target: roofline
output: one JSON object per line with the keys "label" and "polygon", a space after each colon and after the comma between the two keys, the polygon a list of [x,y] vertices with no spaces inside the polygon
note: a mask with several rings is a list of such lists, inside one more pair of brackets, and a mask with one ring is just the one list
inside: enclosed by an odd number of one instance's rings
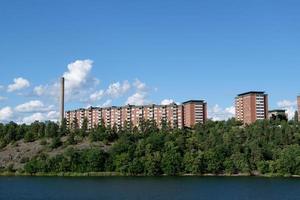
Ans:
{"label": "roofline", "polygon": [[138,105],[133,105],[129,104],[122,106],[112,106],[100,107],[96,106],[96,107],[91,106],[87,108],[80,108],[73,110],[68,110],[64,112],[66,113],[80,111],[82,111],[94,109],[120,109],[132,107],[139,108],[159,107],[176,106],[174,105],[178,106],[189,103],[207,103],[203,100],[191,100],[187,101],[182,103],[183,104],[178,104],[174,102],[170,104],[166,105],[156,104]]}
{"label": "roofline", "polygon": [[271,112],[286,112],[286,109],[275,109],[267,111],[270,113]]}
{"label": "roofline", "polygon": [[183,104],[192,103],[205,103],[205,101],[203,100],[190,100],[185,102],[181,103]]}
{"label": "roofline", "polygon": [[266,96],[265,91],[250,91],[248,92],[242,93],[237,95],[238,97],[247,95],[252,94],[265,94]]}

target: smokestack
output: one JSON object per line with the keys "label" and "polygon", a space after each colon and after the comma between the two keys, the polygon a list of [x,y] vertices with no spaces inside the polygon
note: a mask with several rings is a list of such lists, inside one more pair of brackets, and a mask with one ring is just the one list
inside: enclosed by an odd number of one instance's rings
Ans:
{"label": "smokestack", "polygon": [[60,107],[60,122],[62,125],[64,118],[64,80],[65,82],[64,77],[62,77],[61,80],[61,92]]}

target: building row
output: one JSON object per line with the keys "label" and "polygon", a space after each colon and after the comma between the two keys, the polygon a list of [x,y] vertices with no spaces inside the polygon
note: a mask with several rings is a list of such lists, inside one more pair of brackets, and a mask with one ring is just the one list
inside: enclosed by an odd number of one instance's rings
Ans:
{"label": "building row", "polygon": [[[76,110],[66,112],[65,115],[68,127],[72,127],[75,121],[77,122],[79,127],[82,127],[84,119],[87,119],[88,124],[88,128],[96,128],[101,122],[107,127],[114,127],[112,126],[123,127],[129,123],[136,127],[143,121],[155,121],[159,128],[162,126],[163,122],[167,123],[172,127],[176,127],[180,128],[187,127],[192,127],[199,123],[205,123],[207,119],[207,103],[203,100],[191,100],[180,104],[173,103],[169,105],[154,105],[156,104],[140,106],[128,105],[120,107],[115,106],[102,108],[98,107],[92,107],[85,109],[81,108]],[[238,94],[235,99],[235,119],[245,124],[251,124],[258,120],[269,119],[279,116],[283,116],[287,119],[288,117],[285,110],[280,109],[272,110],[268,110],[268,96],[265,92],[259,91],[249,91],[249,92]],[[298,114],[300,111],[300,96],[297,96]],[[298,116],[300,122],[300,114]]]}
{"label": "building row", "polygon": [[140,123],[144,121],[155,121],[159,128],[163,123],[167,123],[172,127],[176,127],[180,128],[187,127],[192,127],[198,123],[204,123],[207,119],[207,105],[205,101],[201,100],[191,100],[178,105],[175,103],[168,105],[154,105],[156,104],[142,106],[126,105],[127,106],[118,107],[114,106],[101,108],[102,107],[91,107],[83,110],[83,108],[71,111],[67,111],[65,114],[65,118],[68,126],[70,127],[74,126],[75,121],[79,128],[81,128],[83,124],[84,119],[87,119],[89,129],[97,127],[101,123],[107,127],[111,127],[115,126],[119,128],[129,124],[133,126],[139,126]]}

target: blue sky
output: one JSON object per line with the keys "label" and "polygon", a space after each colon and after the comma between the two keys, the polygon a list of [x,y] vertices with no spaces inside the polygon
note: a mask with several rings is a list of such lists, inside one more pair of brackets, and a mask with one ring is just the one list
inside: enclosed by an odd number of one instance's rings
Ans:
{"label": "blue sky", "polygon": [[0,2],[0,70],[0,122],[11,120],[28,123],[35,120],[57,119],[57,84],[59,77],[64,74],[69,76],[66,109],[74,109],[79,107],[109,105],[122,105],[126,103],[160,103],[167,98],[179,102],[192,99],[205,99],[209,106],[209,116],[215,119],[223,119],[232,116],[234,98],[236,94],[250,90],[263,90],[269,94],[270,108],[287,108],[290,114],[294,111],[296,97],[299,93],[300,55],[300,2],[296,0],[258,0],[246,1],[236,0],[186,1],[180,0],[121,1],[113,0],[105,1],[37,0],[17,1],[5,0]]}

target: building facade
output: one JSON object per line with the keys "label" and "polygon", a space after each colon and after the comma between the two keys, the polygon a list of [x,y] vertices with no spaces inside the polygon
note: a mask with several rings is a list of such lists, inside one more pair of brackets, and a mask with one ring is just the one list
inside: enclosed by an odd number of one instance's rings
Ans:
{"label": "building facade", "polygon": [[285,117],[287,120],[288,118],[288,113],[287,115],[286,110],[282,109],[277,109],[273,110],[269,110],[268,113],[268,119],[275,119],[279,117],[279,118],[282,117],[280,118]]}
{"label": "building facade", "polygon": [[200,123],[205,123],[205,122],[207,119],[207,107],[206,103],[200,100],[192,100],[183,103],[184,122],[184,126],[189,127],[193,127],[195,124]]}
{"label": "building facade", "polygon": [[82,127],[84,119],[87,119],[89,129],[97,127],[99,124],[103,123],[107,127],[111,127],[115,126],[118,128],[124,127],[128,123],[138,127],[142,121],[155,121],[159,128],[160,126],[161,128],[163,121],[169,125],[174,128],[192,127],[199,123],[204,123],[207,119],[207,103],[202,100],[191,100],[184,103],[180,105],[173,103],[169,105],[150,105],[140,106],[128,105],[120,107],[115,106],[102,108],[98,107],[92,107],[85,109],[79,109],[71,111],[67,111],[65,114],[66,121],[69,128],[74,128],[74,123],[80,128]]}
{"label": "building facade", "polygon": [[256,120],[260,120],[267,119],[268,117],[268,95],[263,92],[255,91],[252,91],[244,93],[238,95],[235,100],[235,112],[236,118],[237,120],[242,122],[245,124],[250,124],[256,121]]}

